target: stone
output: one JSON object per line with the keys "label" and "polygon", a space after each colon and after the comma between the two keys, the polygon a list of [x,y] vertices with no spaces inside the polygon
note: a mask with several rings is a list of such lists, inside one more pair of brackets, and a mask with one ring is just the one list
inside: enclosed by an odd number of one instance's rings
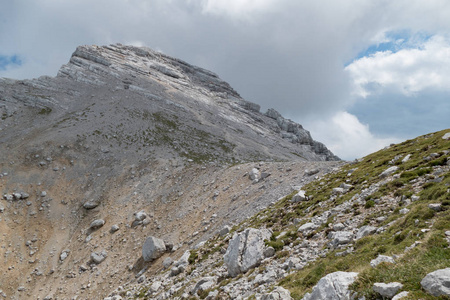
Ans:
{"label": "stone", "polygon": [[421,284],[422,287],[427,293],[437,297],[438,296],[450,296],[450,268],[443,269],[437,270],[428,274],[422,279]]}
{"label": "stone", "polygon": [[135,220],[138,221],[142,221],[147,218],[147,213],[146,215],[145,211],[140,211],[135,213],[134,214]]}
{"label": "stone", "polygon": [[411,154],[406,155],[402,160],[402,163],[406,163],[408,160],[409,162],[409,160],[411,156]]}
{"label": "stone", "polygon": [[394,173],[398,170],[398,167],[397,166],[393,166],[389,168],[382,172],[379,176],[382,178],[386,177]]}
{"label": "stone", "polygon": [[336,231],[343,231],[341,230],[345,229],[345,225],[343,223],[339,222],[340,223],[333,224],[333,230]]}
{"label": "stone", "polygon": [[111,226],[110,232],[113,233],[119,230],[120,229],[118,225],[116,224],[115,224]]}
{"label": "stone", "polygon": [[264,258],[265,243],[264,240],[270,239],[272,232],[267,229],[262,229],[260,230],[252,228],[248,228],[243,232],[239,233],[235,233],[230,241],[226,252],[224,256],[224,262],[227,267],[228,273],[231,277],[235,277],[241,273],[244,273],[250,269],[259,265]]}
{"label": "stone", "polygon": [[392,298],[403,286],[404,285],[398,282],[392,282],[390,283],[374,283],[373,287],[373,291],[374,291],[378,293],[383,297]]}
{"label": "stone", "polygon": [[166,251],[166,247],[164,241],[161,239],[157,238],[153,236],[149,236],[146,240],[142,248],[142,255],[144,259],[146,262],[155,260],[156,259],[160,257]]}
{"label": "stone", "polygon": [[450,139],[450,132],[448,132],[444,134],[442,138],[442,139],[446,140]]}
{"label": "stone", "polygon": [[83,205],[83,206],[86,210],[87,208],[87,210],[96,208],[99,204],[99,202],[92,200],[90,200],[86,202]]}
{"label": "stone", "polygon": [[410,210],[408,208],[404,208],[400,210],[399,213],[403,215],[408,213]]}
{"label": "stone", "polygon": [[263,253],[264,257],[269,258],[267,257],[271,257],[275,255],[275,249],[272,247],[270,246],[266,248]]}
{"label": "stone", "polygon": [[68,256],[68,255],[70,252],[70,250],[66,249],[67,250],[63,250],[60,255],[60,260],[61,262],[65,260]]}
{"label": "stone", "polygon": [[309,170],[305,170],[305,175],[307,176],[311,176],[316,174],[319,173],[320,170],[317,168],[316,168]]}
{"label": "stone", "polygon": [[328,239],[330,239],[329,246],[334,247],[336,247],[340,245],[346,244],[352,241],[353,237],[353,233],[349,231],[341,231],[337,232],[330,232],[328,235]]}
{"label": "stone", "polygon": [[296,203],[298,202],[307,200],[306,193],[304,190],[300,190],[299,192],[292,197],[291,202]]}
{"label": "stone", "polygon": [[340,187],[336,187],[338,188],[334,188],[332,189],[332,193],[333,195],[337,195],[344,194],[345,193],[345,189]]}
{"label": "stone", "polygon": [[348,288],[355,280],[359,273],[353,272],[345,272],[339,271],[337,272],[331,273],[320,279],[316,286],[314,286],[312,292],[305,295],[301,300],[308,300],[337,299],[350,299],[351,293]]}
{"label": "stone", "polygon": [[107,254],[106,251],[103,251],[99,253],[97,252],[92,252],[90,256],[90,261],[96,264],[100,264],[102,262],[107,258]]}
{"label": "stone", "polygon": [[155,283],[154,281],[150,287],[150,291],[153,293],[156,293],[160,288],[162,285],[163,284],[159,281],[155,281]]}
{"label": "stone", "polygon": [[105,221],[102,219],[97,219],[93,221],[92,221],[89,228],[93,230],[97,229],[101,227],[105,224]]}
{"label": "stone", "polygon": [[428,205],[429,208],[437,212],[441,211],[442,209],[442,207],[441,203],[432,203]]}
{"label": "stone", "polygon": [[383,262],[390,263],[395,263],[395,261],[392,257],[383,255],[377,255],[379,256],[375,259],[371,260],[370,264],[372,267],[376,267],[379,264]]}
{"label": "stone", "polygon": [[299,227],[298,232],[300,232],[304,233],[312,231],[318,228],[320,226],[313,223],[306,223],[304,224],[303,225]]}
{"label": "stone", "polygon": [[290,296],[290,292],[282,287],[278,286],[276,286],[270,293],[264,294],[261,298],[261,300],[289,300],[294,299]]}
{"label": "stone", "polygon": [[356,235],[355,239],[358,240],[368,235],[373,234],[377,231],[377,229],[379,228],[367,225],[361,227],[356,234]]}
{"label": "stone", "polygon": [[222,237],[229,233],[231,229],[231,227],[227,225],[225,226],[219,231],[219,235]]}
{"label": "stone", "polygon": [[171,257],[168,257],[164,259],[163,264],[164,268],[166,268],[166,269],[172,265],[173,261]]}
{"label": "stone", "polygon": [[402,292],[401,292],[396,295],[391,299],[393,300],[398,300],[408,296],[409,292],[405,291],[404,291]]}
{"label": "stone", "polygon": [[256,181],[260,179],[260,172],[257,168],[253,168],[249,173],[249,179],[253,181],[257,180]]}
{"label": "stone", "polygon": [[174,265],[178,267],[179,266],[185,266],[189,264],[190,251],[188,250],[186,250],[180,258],[180,259],[174,262]]}
{"label": "stone", "polygon": [[192,291],[192,295],[193,293],[194,295],[205,290],[209,289],[215,285],[217,281],[217,278],[215,277],[203,277],[197,282]]}

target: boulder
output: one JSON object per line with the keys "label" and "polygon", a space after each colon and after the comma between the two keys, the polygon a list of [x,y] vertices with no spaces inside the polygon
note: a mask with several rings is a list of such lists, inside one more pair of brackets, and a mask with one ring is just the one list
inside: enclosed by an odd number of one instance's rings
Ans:
{"label": "boulder", "polygon": [[105,260],[107,256],[107,255],[106,251],[103,251],[100,253],[95,252],[91,253],[90,258],[91,262],[96,263],[94,264],[99,264]]}
{"label": "boulder", "polygon": [[393,166],[389,168],[382,172],[379,176],[382,178],[386,177],[394,173],[398,170],[398,167],[397,166]]}
{"label": "boulder", "polygon": [[337,232],[331,232],[328,234],[328,238],[330,239],[329,245],[332,247],[336,247],[340,245],[346,244],[352,241],[353,237],[353,233],[349,231],[341,231]]}
{"label": "boulder", "polygon": [[422,279],[421,284],[422,288],[429,294],[436,296],[450,296],[450,268],[443,269],[437,270],[428,274]]}
{"label": "boulder", "polygon": [[301,300],[308,300],[337,299],[350,299],[351,293],[348,289],[349,285],[353,283],[358,275],[358,273],[354,272],[345,272],[339,271],[337,272],[331,273],[320,279],[316,286],[314,286],[312,292],[305,295]]}
{"label": "boulder", "polygon": [[375,259],[371,260],[370,264],[372,267],[376,267],[379,264],[383,262],[391,263],[395,263],[395,261],[392,257],[383,255],[377,255],[379,256]]}
{"label": "boulder", "polygon": [[229,233],[231,229],[231,227],[227,225],[225,226],[219,231],[219,235],[222,237]]}
{"label": "boulder", "polygon": [[291,202],[295,203],[298,202],[307,200],[306,193],[305,191],[301,190],[299,192],[292,197]]}
{"label": "boulder", "polygon": [[244,273],[250,269],[259,265],[264,258],[265,243],[264,240],[271,238],[271,232],[267,229],[262,229],[260,230],[252,228],[248,228],[243,232],[239,233],[235,233],[230,241],[226,252],[224,256],[224,262],[227,267],[229,275],[232,277],[236,277],[239,273]]}
{"label": "boulder", "polygon": [[444,134],[442,138],[442,139],[446,140],[450,139],[450,132],[448,132]]}
{"label": "boulder", "polygon": [[356,238],[355,239],[357,240],[361,239],[361,238],[374,233],[376,232],[378,228],[372,226],[366,225],[361,227],[356,234]]}
{"label": "boulder", "polygon": [[260,178],[260,172],[257,168],[253,168],[250,172],[249,175],[249,179],[253,181],[258,181]]}
{"label": "boulder", "polygon": [[101,227],[105,224],[105,221],[102,219],[97,219],[93,221],[92,221],[90,225],[89,229],[93,230],[97,229]]}
{"label": "boulder", "polygon": [[320,226],[313,223],[306,223],[304,224],[303,225],[299,227],[298,232],[300,232],[304,233],[312,231],[318,228]]}
{"label": "boulder", "polygon": [[378,293],[383,297],[392,298],[403,286],[404,285],[398,282],[392,282],[390,283],[375,283],[373,286],[373,291],[377,292]]}
{"label": "boulder", "polygon": [[201,292],[211,288],[216,284],[217,280],[217,278],[215,277],[203,277],[198,281],[191,292],[191,293],[195,295],[199,292]]}
{"label": "boulder", "polygon": [[146,262],[155,260],[156,259],[160,257],[166,251],[166,247],[164,241],[161,239],[151,236],[146,239],[146,240],[142,248],[142,255],[143,257]]}
{"label": "boulder", "polygon": [[289,300],[294,299],[290,296],[290,292],[282,287],[278,286],[276,286],[270,293],[264,294],[261,298],[261,300]]}
{"label": "boulder", "polygon": [[99,204],[99,202],[94,200],[90,200],[86,202],[83,205],[84,208],[88,210],[91,209],[92,209],[98,206]]}

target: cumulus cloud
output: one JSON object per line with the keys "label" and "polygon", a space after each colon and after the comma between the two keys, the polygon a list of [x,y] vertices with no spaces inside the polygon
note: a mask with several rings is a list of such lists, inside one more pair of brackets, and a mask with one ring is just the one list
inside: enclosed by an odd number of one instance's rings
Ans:
{"label": "cumulus cloud", "polygon": [[385,91],[398,92],[408,96],[411,96],[426,89],[434,89],[440,91],[445,90],[450,92],[450,41],[441,36],[436,35],[412,48],[403,49],[396,52],[388,51],[383,51],[377,52],[367,57],[363,57],[348,65],[345,69],[350,75],[354,84],[354,93],[358,96],[365,98],[371,94]]}
{"label": "cumulus cloud", "polygon": [[306,122],[307,127],[315,139],[325,143],[330,150],[341,158],[347,160],[351,160],[362,157],[366,155],[381,149],[393,143],[399,142],[399,139],[391,137],[386,138],[378,137],[371,133],[368,125],[360,122],[357,117],[345,111],[338,111],[330,119],[319,119],[311,120]]}

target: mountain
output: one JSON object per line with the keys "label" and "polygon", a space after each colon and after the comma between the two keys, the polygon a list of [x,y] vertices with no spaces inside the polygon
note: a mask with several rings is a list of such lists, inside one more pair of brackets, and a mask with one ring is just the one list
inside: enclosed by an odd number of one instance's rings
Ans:
{"label": "mountain", "polygon": [[[149,49],[116,44],[108,46],[79,46],[55,78],[46,76],[30,80],[0,79],[0,186],[3,198],[0,202],[0,252],[6,271],[0,276],[1,290],[11,299],[69,299],[76,296],[80,299],[97,299],[107,294],[113,287],[129,280],[139,271],[142,244],[148,235],[156,235],[170,244],[175,255],[208,238],[224,226],[236,224],[277,200],[279,195],[291,192],[293,187],[307,182],[343,163],[322,144],[313,140],[307,130],[271,109],[262,115],[258,105],[245,100],[225,82],[211,72]],[[150,265],[148,273],[157,272],[157,265]],[[253,180],[242,177],[252,171]]]}
{"label": "mountain", "polygon": [[0,129],[0,186],[3,197],[0,201],[0,253],[4,268],[0,278],[0,299],[240,299],[376,299],[398,297],[407,293],[406,299],[445,299],[449,297],[450,221],[448,210],[450,203],[450,128],[391,146],[353,162],[342,162],[322,144],[313,140],[307,130],[271,109],[262,115],[258,105],[244,100],[225,82],[213,73],[148,49],[119,45],[78,47],[67,65],[62,66],[57,76],[26,80],[1,79],[0,84],[0,103],[2,118]]}

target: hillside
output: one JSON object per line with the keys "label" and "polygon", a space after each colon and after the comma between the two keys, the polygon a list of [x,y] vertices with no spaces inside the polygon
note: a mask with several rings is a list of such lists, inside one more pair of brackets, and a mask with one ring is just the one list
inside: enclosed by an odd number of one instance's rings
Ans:
{"label": "hillside", "polygon": [[[55,77],[44,77],[28,80],[0,79],[0,187],[3,197],[0,201],[0,252],[5,270],[0,276],[0,294],[9,299],[101,299],[117,286],[133,279],[142,269],[141,248],[149,234],[165,240],[174,257],[211,236],[225,225],[234,225],[261,210],[284,194],[341,164],[338,158],[319,142],[313,140],[309,132],[300,125],[283,117],[273,109],[261,114],[258,105],[245,100],[216,74],[149,49],[116,44],[108,46],[80,46]],[[145,264],[148,276],[158,272],[161,261],[153,264]],[[254,180],[248,180],[248,172],[253,172]]]}
{"label": "hillside", "polygon": [[[173,261],[165,257],[165,266],[156,276],[148,277],[144,273],[128,284],[120,287],[108,299],[207,299],[349,299],[382,299],[389,299],[398,294],[397,299],[448,299],[450,292],[448,288],[450,267],[450,130],[447,129],[395,145],[343,166],[301,187],[300,191],[293,192],[230,230],[226,229],[203,244],[198,245]],[[441,275],[427,283],[425,277],[430,278],[438,269]],[[310,292],[320,279],[321,284]]]}

